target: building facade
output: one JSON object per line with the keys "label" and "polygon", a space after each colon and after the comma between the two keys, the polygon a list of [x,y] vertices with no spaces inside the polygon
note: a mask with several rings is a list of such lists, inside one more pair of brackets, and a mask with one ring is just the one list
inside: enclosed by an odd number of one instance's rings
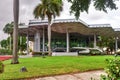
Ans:
{"label": "building facade", "polygon": [[[71,47],[94,47],[94,48],[98,47],[97,45],[98,37],[100,36],[111,37],[111,36],[115,37],[119,37],[119,33],[120,34],[118,29],[114,30],[111,26],[110,24],[95,24],[89,25],[83,21],[79,19],[80,20],[72,19],[55,19],[57,20],[53,20],[51,24],[51,44],[52,50],[57,47],[64,47],[66,48],[66,52],[69,52]],[[30,20],[29,23],[30,24],[26,26],[24,25],[19,26],[19,35],[28,37],[27,38],[27,42],[29,41],[33,42],[33,50],[34,52],[47,51],[47,41],[48,43],[47,36],[48,38],[47,33],[48,21],[46,20]],[[29,43],[27,43],[27,47],[29,48]],[[116,48],[118,48],[117,45],[117,40],[116,43]]]}

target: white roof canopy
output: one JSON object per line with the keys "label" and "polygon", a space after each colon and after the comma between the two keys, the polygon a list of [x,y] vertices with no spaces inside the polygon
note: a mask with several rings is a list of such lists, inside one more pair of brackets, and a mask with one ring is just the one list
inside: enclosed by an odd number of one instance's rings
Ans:
{"label": "white roof canopy", "polygon": [[[60,33],[66,33],[66,29],[70,30],[69,31],[69,33],[79,33],[85,35],[92,35],[94,34],[106,36],[113,36],[115,35],[115,31],[114,30],[111,26],[110,24],[95,24],[89,25],[83,21],[79,19],[80,20],[72,19],[56,19],[54,20],[53,20],[51,25],[52,31]],[[29,32],[31,36],[33,34],[34,36],[34,34],[38,29],[41,33],[42,34],[43,27],[45,27],[47,30],[48,21],[46,20],[30,20],[28,27],[23,27],[19,28],[19,33],[22,34],[27,34],[27,32]]]}

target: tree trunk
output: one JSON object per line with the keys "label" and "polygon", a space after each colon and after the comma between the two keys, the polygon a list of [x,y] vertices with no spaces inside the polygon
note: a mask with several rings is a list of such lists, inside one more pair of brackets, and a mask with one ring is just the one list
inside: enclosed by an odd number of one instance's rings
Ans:
{"label": "tree trunk", "polygon": [[50,57],[52,55],[51,48],[51,24],[50,26],[51,23],[48,19],[48,52]]}
{"label": "tree trunk", "polygon": [[13,37],[13,58],[11,63],[14,64],[18,64],[19,63],[18,58],[18,53],[17,55],[18,47],[18,27],[19,13],[19,0],[14,0],[13,3],[14,1],[13,6],[14,20],[14,24]]}

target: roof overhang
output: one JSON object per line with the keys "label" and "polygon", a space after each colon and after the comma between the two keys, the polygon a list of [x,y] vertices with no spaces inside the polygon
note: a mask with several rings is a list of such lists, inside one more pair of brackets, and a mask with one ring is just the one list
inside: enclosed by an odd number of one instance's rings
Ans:
{"label": "roof overhang", "polygon": [[[53,31],[61,33],[66,33],[66,29],[67,31],[68,29],[69,33],[78,33],[88,35],[86,34],[90,34],[89,33],[88,25],[84,22],[81,20],[70,19],[66,20],[54,20],[53,24],[51,25],[52,31]],[[87,33],[85,33],[85,32],[86,32]]]}
{"label": "roof overhang", "polygon": [[[94,35],[94,34],[106,36],[114,36],[115,34],[115,32],[111,26],[112,25],[106,24],[99,24],[89,25],[82,21],[83,20],[69,19],[56,19],[58,20],[53,20],[51,26],[51,28],[53,32],[62,33],[66,33],[66,29],[67,31],[68,29],[69,33],[79,33],[85,35]],[[19,29],[19,33],[25,35],[27,35],[29,32],[29,35],[34,35],[38,29],[42,36],[42,32],[43,28],[47,29],[48,25],[48,21],[46,20],[30,20],[29,25],[25,27],[24,25],[24,27],[20,27]]]}

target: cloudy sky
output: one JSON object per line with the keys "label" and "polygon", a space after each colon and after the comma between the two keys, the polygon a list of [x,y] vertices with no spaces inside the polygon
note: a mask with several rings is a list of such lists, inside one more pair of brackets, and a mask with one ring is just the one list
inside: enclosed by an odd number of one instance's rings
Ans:
{"label": "cloudy sky", "polygon": [[[87,23],[88,24],[112,24],[110,25],[114,28],[120,28],[120,17],[119,19],[120,15],[120,1],[117,1],[116,3],[118,7],[118,10],[112,10],[111,12],[109,9],[107,14],[103,12],[99,11],[96,11],[92,5],[89,10],[89,14],[83,13],[81,14],[80,19],[81,19]],[[4,33],[2,30],[5,25],[6,24],[11,22],[12,20],[13,22],[13,0],[2,0],[0,4],[0,40],[5,39],[7,35],[5,34]],[[20,0],[20,12],[19,21],[20,23],[24,23],[28,24],[29,20],[30,20],[34,19],[33,12],[33,10],[35,7],[40,1],[41,0]],[[70,4],[65,1],[64,2],[64,8],[63,12],[62,12],[60,17],[57,18],[59,18],[64,19],[69,18],[67,19],[74,18],[74,16],[69,14],[69,8]]]}

